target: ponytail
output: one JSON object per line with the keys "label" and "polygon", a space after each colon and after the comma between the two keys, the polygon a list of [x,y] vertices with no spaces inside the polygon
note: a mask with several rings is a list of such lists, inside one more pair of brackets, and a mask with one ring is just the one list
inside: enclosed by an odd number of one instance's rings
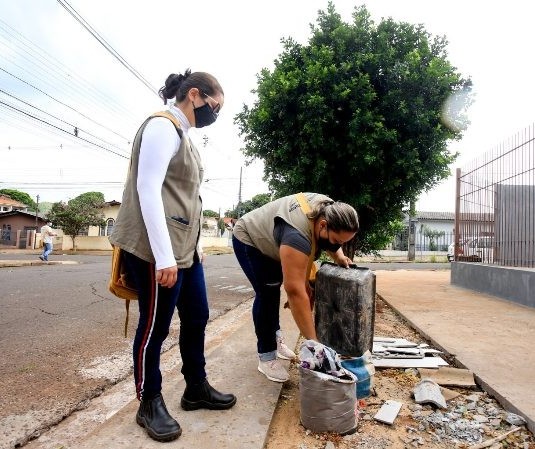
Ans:
{"label": "ponytail", "polygon": [[354,232],[358,232],[359,228],[359,221],[357,212],[351,205],[342,202],[329,200],[325,200],[316,204],[313,210],[307,216],[314,221],[319,218],[323,217],[327,222],[329,228],[336,232],[341,231]]}

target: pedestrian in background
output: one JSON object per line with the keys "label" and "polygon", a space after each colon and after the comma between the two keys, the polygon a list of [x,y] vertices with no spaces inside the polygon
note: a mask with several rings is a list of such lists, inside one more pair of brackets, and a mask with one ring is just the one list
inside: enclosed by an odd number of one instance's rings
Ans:
{"label": "pedestrian in background", "polygon": [[183,74],[170,74],[159,93],[166,105],[168,99],[176,99],[166,111],[147,118],[138,131],[134,141],[122,202],[110,241],[123,250],[129,276],[138,288],[139,319],[133,349],[135,387],[140,404],[136,417],[137,423],[146,429],[149,436],[158,441],[169,441],[178,438],[182,431],[178,422],[169,414],[161,393],[162,378],[160,368],[160,355],[162,344],[168,335],[170,324],[176,307],[180,320],[179,346],[182,359],[182,371],[186,384],[180,406],[185,410],[230,408],[237,402],[234,394],[222,394],[209,384],[205,370],[204,341],[209,312],[202,259],[198,245],[202,210],[200,193],[203,171],[200,155],[188,136],[190,127],[202,128],[215,122],[224,102],[224,92],[215,77],[207,73],[187,71]]}
{"label": "pedestrian in background", "polygon": [[[289,195],[266,204],[246,214],[237,221],[233,230],[233,245],[235,254],[243,270],[251,283],[255,293],[252,314],[256,334],[259,361],[258,370],[274,382],[284,382],[290,377],[277,358],[289,359],[295,357],[294,352],[284,344],[279,322],[280,288],[284,286],[293,317],[302,335],[308,340],[317,340],[311,306],[311,292],[307,276],[310,259],[316,260],[324,249],[339,266],[349,267],[352,261],[344,255],[341,245],[354,237],[359,228],[358,215],[354,208],[346,203],[336,202],[324,195],[316,193],[301,194],[311,211],[306,213],[300,205],[297,195]],[[318,249],[312,255],[313,248]]]}
{"label": "pedestrian in background", "polygon": [[47,222],[44,226],[41,227],[41,236],[43,243],[43,251],[39,258],[43,261],[48,261],[48,256],[52,253],[53,249],[53,237],[58,235],[53,231],[51,222]]}

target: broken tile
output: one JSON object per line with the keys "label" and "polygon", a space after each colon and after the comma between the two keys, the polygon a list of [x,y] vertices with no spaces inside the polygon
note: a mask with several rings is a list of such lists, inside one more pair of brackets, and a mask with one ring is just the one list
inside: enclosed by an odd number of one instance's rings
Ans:
{"label": "broken tile", "polygon": [[462,394],[458,392],[441,386],[440,389],[440,390],[446,401],[449,401],[461,395]]}
{"label": "broken tile", "polygon": [[381,358],[373,357],[372,362],[376,368],[437,368],[440,366],[445,366],[449,364],[440,357],[407,358]]}
{"label": "broken tile", "polygon": [[387,400],[381,407],[374,417],[375,420],[391,425],[394,421],[398,414],[401,408],[402,403],[394,400]]}
{"label": "broken tile", "polygon": [[439,386],[436,382],[431,379],[427,378],[423,378],[414,388],[414,397],[417,404],[427,403],[431,403],[441,408],[446,409],[447,407],[446,401],[440,390]]}
{"label": "broken tile", "polygon": [[474,379],[473,373],[469,370],[456,368],[447,366],[449,367],[442,367],[437,370],[419,369],[420,376],[423,378],[428,377],[432,379],[440,385],[445,385],[465,387],[471,387],[476,385]]}

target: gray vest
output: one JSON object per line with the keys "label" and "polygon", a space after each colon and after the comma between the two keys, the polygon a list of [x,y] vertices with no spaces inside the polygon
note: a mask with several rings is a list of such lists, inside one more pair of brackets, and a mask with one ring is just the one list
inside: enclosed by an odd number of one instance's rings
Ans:
{"label": "gray vest", "polygon": [[[265,255],[273,259],[280,261],[279,247],[274,238],[273,233],[276,216],[281,218],[296,229],[302,234],[312,243],[312,237],[308,218],[301,209],[295,195],[289,195],[266,204],[246,214],[237,221],[233,230],[234,236],[243,243],[252,246],[256,248]],[[304,193],[310,205],[311,209],[314,209],[316,204],[322,201],[331,199],[325,195],[314,193]]]}
{"label": "gray vest", "polygon": [[[166,221],[175,259],[179,268],[187,268],[192,265],[200,232],[200,219],[202,211],[202,202],[199,191],[203,176],[203,169],[199,153],[188,138],[184,136],[182,130],[174,123],[181,138],[179,150],[170,161],[162,187],[162,197]],[[120,247],[146,261],[155,263],[141,211],[137,189],[138,167],[140,147],[143,131],[151,116],[142,125],[136,135],[133,145],[130,166],[117,219],[110,237],[110,243]],[[182,221],[178,221],[170,217],[180,217]]]}

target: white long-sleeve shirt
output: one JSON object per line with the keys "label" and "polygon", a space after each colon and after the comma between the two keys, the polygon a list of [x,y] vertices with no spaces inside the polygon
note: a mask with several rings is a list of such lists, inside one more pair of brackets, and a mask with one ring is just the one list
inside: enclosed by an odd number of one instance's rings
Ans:
{"label": "white long-sleeve shirt", "polygon": [[[170,160],[179,150],[181,139],[171,121],[163,117],[155,117],[148,122],[143,132],[140,149],[137,184],[140,206],[152,251],[155,258],[157,270],[174,266],[176,264],[167,227],[161,191]],[[184,133],[182,138],[188,138],[187,134],[191,126],[183,112],[174,105],[170,105],[169,110],[178,120]]]}

